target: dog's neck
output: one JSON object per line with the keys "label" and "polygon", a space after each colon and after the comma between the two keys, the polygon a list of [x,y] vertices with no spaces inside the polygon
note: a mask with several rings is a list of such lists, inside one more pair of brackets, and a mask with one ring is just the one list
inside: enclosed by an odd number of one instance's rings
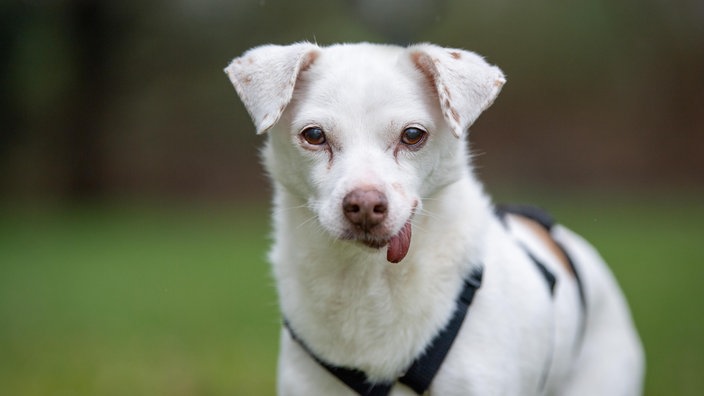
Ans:
{"label": "dog's neck", "polygon": [[277,285],[282,313],[299,336],[315,354],[333,364],[357,368],[366,372],[370,379],[385,380],[396,377],[418,355],[451,315],[464,277],[476,266],[481,264],[484,239],[481,231],[488,220],[489,201],[473,178],[465,178],[444,188],[424,203],[423,211],[416,216],[409,255],[397,265],[387,262],[385,249],[377,250],[352,242],[335,240],[323,232],[304,203],[278,185],[275,192],[275,243],[270,256]]}

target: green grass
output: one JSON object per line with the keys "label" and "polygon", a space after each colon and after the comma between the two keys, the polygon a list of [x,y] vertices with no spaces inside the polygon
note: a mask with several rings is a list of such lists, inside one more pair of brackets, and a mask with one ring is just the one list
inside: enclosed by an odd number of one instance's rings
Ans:
{"label": "green grass", "polygon": [[[17,396],[48,395],[274,395],[275,362],[280,321],[265,256],[268,243],[268,215],[265,207],[225,208],[203,208],[173,205],[165,207],[147,206],[33,210],[16,208],[0,210],[0,394]],[[592,241],[610,263],[626,292],[648,353],[647,395],[700,395],[704,389],[704,287],[704,252],[703,243],[704,205],[691,199],[666,200],[592,199],[574,198],[541,203],[562,221]]]}
{"label": "green grass", "polygon": [[0,225],[0,395],[185,395],[272,394],[279,322],[275,297],[264,258],[267,244],[266,211],[257,208],[240,211],[190,211],[184,208],[154,211],[142,208],[120,209],[112,208],[36,213],[4,214]]}

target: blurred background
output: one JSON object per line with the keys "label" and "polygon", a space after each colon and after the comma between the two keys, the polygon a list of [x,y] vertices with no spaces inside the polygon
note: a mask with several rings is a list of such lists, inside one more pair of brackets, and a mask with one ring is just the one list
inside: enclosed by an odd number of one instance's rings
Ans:
{"label": "blurred background", "polygon": [[509,79],[496,103],[474,124],[470,137],[477,172],[497,201],[530,201],[544,207],[591,240],[610,263],[628,297],[649,356],[646,395],[701,395],[704,390],[704,311],[702,226],[704,219],[704,3],[698,0],[488,1],[434,0],[238,0],[169,1],[5,0],[0,7],[0,393],[10,395],[216,395],[227,394],[272,395],[280,319],[265,257],[268,244],[268,187],[256,154],[262,143],[222,69],[249,47],[267,43],[364,41],[406,44],[422,41],[474,50],[501,67]]}

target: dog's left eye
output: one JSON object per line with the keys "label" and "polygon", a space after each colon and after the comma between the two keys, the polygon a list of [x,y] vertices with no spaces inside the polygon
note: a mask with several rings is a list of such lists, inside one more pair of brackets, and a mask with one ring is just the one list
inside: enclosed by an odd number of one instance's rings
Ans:
{"label": "dog's left eye", "polygon": [[408,146],[416,146],[423,142],[427,136],[427,132],[419,128],[415,127],[407,127],[401,135],[401,142]]}
{"label": "dog's left eye", "polygon": [[312,145],[322,145],[326,143],[326,137],[324,132],[321,128],[317,127],[308,127],[301,132],[301,137],[308,143]]}

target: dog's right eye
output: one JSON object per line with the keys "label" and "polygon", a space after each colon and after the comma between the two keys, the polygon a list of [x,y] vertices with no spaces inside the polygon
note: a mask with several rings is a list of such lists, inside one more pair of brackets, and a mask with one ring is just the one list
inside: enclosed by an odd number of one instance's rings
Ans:
{"label": "dog's right eye", "polygon": [[317,127],[308,127],[301,132],[301,137],[308,143],[312,145],[322,145],[326,143],[326,139],[325,134],[321,128]]}

